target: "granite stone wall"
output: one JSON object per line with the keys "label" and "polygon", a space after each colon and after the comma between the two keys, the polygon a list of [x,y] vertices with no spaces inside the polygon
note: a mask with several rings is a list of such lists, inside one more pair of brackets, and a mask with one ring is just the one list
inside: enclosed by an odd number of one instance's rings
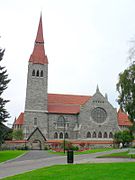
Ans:
{"label": "granite stone wall", "polygon": [[[106,132],[107,136],[106,138],[109,138],[110,133],[112,133],[114,134],[115,132],[120,130],[117,119],[117,111],[99,91],[97,91],[91,99],[85,104],[81,107],[81,109],[78,120],[81,127],[80,132],[80,138],[82,139],[86,139],[87,137],[87,133],[90,132],[91,138],[92,139],[98,139],[105,138],[103,137]],[[101,121],[97,122],[92,116],[92,111],[96,108],[101,109],[106,112],[106,117],[100,122]],[[98,112],[96,116],[97,119],[99,115],[100,116],[101,116],[101,120],[103,118]],[[93,137],[93,133],[95,132],[96,133],[96,137]],[[98,136],[99,134],[100,138]],[[102,138],[101,136],[102,134]]]}

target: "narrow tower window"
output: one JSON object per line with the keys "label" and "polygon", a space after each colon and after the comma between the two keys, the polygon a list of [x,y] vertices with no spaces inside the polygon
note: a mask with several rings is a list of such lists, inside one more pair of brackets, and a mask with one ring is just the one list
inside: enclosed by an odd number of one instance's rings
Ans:
{"label": "narrow tower window", "polygon": [[34,118],[34,126],[37,126],[37,118]]}
{"label": "narrow tower window", "polygon": [[32,71],[32,76],[35,76],[35,70]]}
{"label": "narrow tower window", "polygon": [[41,70],[40,76],[43,77],[43,70]]}
{"label": "narrow tower window", "polygon": [[39,70],[37,70],[36,76],[39,76]]}

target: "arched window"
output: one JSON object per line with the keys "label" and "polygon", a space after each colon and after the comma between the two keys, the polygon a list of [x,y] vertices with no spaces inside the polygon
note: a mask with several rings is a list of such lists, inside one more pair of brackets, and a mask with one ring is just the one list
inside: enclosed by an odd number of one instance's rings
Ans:
{"label": "arched window", "polygon": [[106,138],[107,138],[107,132],[105,132],[103,137]]}
{"label": "arched window", "polygon": [[111,131],[109,134],[109,138],[113,138],[113,135]]}
{"label": "arched window", "polygon": [[102,133],[100,131],[98,134],[98,138],[102,138]]}
{"label": "arched window", "polygon": [[95,138],[96,138],[96,132],[93,132],[93,133],[92,137]]}
{"label": "arched window", "polygon": [[39,70],[37,70],[36,76],[39,76]]}
{"label": "arched window", "polygon": [[43,70],[41,70],[40,77],[43,77]]}
{"label": "arched window", "polygon": [[64,127],[65,124],[66,126],[66,121],[64,117],[62,116],[60,116],[57,121],[57,126],[60,127]]}
{"label": "arched window", "polygon": [[56,131],[54,134],[54,139],[57,139],[58,137],[58,133]]}
{"label": "arched window", "polygon": [[35,76],[35,70],[32,71],[32,76]]}
{"label": "arched window", "polygon": [[86,135],[87,138],[91,138],[91,133],[89,132],[87,132],[87,137]]}
{"label": "arched window", "polygon": [[59,136],[60,139],[63,139],[63,133],[61,132]]}
{"label": "arched window", "polygon": [[70,138],[68,137],[68,133],[66,131],[65,135],[65,139],[66,139]]}

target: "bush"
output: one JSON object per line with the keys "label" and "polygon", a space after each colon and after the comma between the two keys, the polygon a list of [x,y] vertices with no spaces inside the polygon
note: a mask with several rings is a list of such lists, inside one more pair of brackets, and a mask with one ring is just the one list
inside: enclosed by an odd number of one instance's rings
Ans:
{"label": "bush", "polygon": [[17,129],[19,130],[14,130],[12,134],[14,140],[23,140],[24,137],[22,129]]}
{"label": "bush", "polygon": [[72,144],[71,150],[78,151],[79,149],[79,147],[77,146],[73,146]]}
{"label": "bush", "polygon": [[44,150],[49,150],[49,148],[46,144],[44,147]]}

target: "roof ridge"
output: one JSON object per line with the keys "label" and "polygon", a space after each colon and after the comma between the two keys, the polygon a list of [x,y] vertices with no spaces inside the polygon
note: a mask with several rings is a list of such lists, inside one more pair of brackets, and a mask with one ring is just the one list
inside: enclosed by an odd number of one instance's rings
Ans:
{"label": "roof ridge", "polygon": [[74,94],[65,94],[53,93],[48,93],[48,95],[56,95],[69,96],[74,96],[87,97],[93,97],[90,95],[80,95],[76,94],[78,95]]}

